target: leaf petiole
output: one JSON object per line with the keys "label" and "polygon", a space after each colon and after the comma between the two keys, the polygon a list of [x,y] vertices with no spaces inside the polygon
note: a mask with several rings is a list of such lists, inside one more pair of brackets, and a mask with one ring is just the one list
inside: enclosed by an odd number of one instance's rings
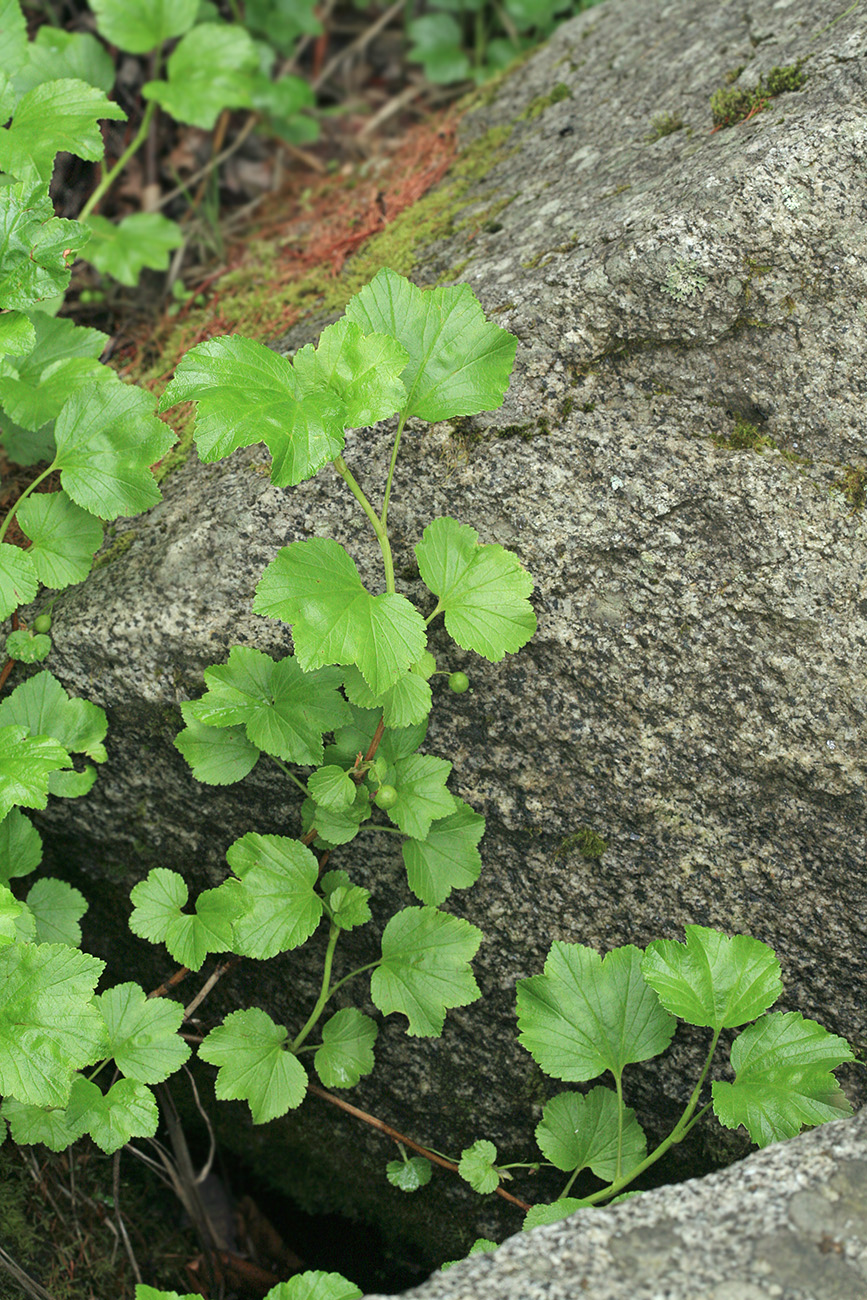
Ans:
{"label": "leaf petiole", "polygon": [[[131,158],[137,151],[148,135],[151,120],[157,107],[157,101],[151,100],[145,110],[138,132],[112,168],[104,176],[82,209],[77,219],[81,222],[85,222]],[[154,77],[158,75],[155,70]]]}
{"label": "leaf petiole", "polygon": [[398,455],[402,433],[406,422],[407,415],[403,412],[400,417],[393,448],[383,501],[381,516],[381,522],[383,529],[387,528],[387,517],[394,472]]}
{"label": "leaf petiole", "polygon": [[56,469],[56,460],[44,471],[35,478],[21,494],[15,503],[10,509],[0,528],[0,544],[4,539],[8,528],[22,502],[33,492],[35,488],[47,478]]}
{"label": "leaf petiole", "polygon": [[330,986],[330,980],[335,948],[340,934],[340,928],[332,922],[330,928],[324,963],[322,983],[320,993],[307,1021],[292,1043],[289,1050],[294,1054],[303,1043],[315,1026],[319,1019],[330,996],[339,985]]}
{"label": "leaf petiole", "polygon": [[359,503],[370,521],[380,546],[384,563],[387,593],[394,594],[395,587],[393,559],[387,532],[385,525],[376,514],[367,497],[352,474],[342,456],[338,456],[331,462]]}

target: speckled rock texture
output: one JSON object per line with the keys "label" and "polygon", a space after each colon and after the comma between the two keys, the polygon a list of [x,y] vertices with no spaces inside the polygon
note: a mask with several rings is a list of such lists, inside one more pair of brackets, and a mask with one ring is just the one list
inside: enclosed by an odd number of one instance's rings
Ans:
{"label": "speckled rock texture", "polygon": [[836,1123],[758,1153],[718,1174],[657,1190],[608,1209],[587,1209],[562,1222],[509,1238],[497,1252],[469,1259],[406,1294],[419,1300],[860,1300],[867,1295],[867,1112],[850,1121]]}
{"label": "speckled rock texture", "polygon": [[[452,1152],[485,1135],[510,1159],[531,1159],[540,1103],[558,1090],[515,1043],[514,980],[540,970],[553,938],[609,947],[677,936],[688,921],[752,934],[774,945],[784,964],[784,1010],[797,1009],[865,1046],[867,541],[863,495],[867,334],[867,21],[841,0],[609,0],[566,25],[464,120],[464,142],[490,145],[491,164],[447,238],[418,252],[416,281],[467,279],[490,314],[519,337],[517,370],[504,407],[492,415],[409,431],[389,511],[400,588],[423,601],[411,549],[430,518],[447,513],[516,551],[535,577],[539,633],[525,651],[495,666],[471,659],[436,632],[431,646],[444,663],[470,671],[475,690],[458,698],[439,687],[426,748],[453,760],[452,789],[488,817],[480,884],[447,904],[486,932],[476,966],[484,1000],[449,1017],[442,1041],[408,1041],[392,1017],[378,1039],[378,1069],[353,1098],[419,1139]],[[197,786],[173,746],[180,700],[201,694],[203,667],[224,660],[233,642],[285,653],[289,631],[249,612],[256,580],[282,544],[317,533],[345,543],[374,591],[382,582],[375,544],[348,493],[330,469],[296,490],[274,490],[257,447],[210,467],[189,463],[165,482],[165,501],[134,527],[131,546],[57,603],[55,672],[74,691],[102,703],[110,713],[110,761],[88,798],[54,806],[41,823],[53,836],[54,869],[82,860],[93,911],[90,945],[143,972],[145,960],[124,930],[128,885],[154,864],[182,870],[194,889],[223,878],[225,849],[245,830],[295,832],[298,798],[275,770],[224,791]],[[424,1208],[384,1184],[382,1140],[337,1118],[340,1143],[353,1143],[353,1179],[340,1181],[347,1147],[316,1148],[324,1104],[310,1101],[299,1119],[247,1133],[239,1106],[233,1132],[261,1166],[316,1204],[339,1194],[347,1207],[404,1230],[452,1257],[477,1233],[515,1230],[518,1216],[493,1221],[496,1197],[466,1207],[458,1181],[437,1177]],[[302,1023],[317,987],[322,938],[289,960],[239,969],[207,1004],[211,1016],[255,1000],[283,1023]],[[691,1090],[704,1036],[693,1032],[664,1057],[626,1074],[628,1096],[653,1134],[666,1130]],[[806,82],[745,122],[713,132],[709,98],[738,67],[738,86],[802,58]],[[367,837],[362,851],[332,858],[374,892],[376,930],[408,896],[399,852],[388,837]],[[392,428],[352,434],[345,459],[374,494],[385,478]],[[661,1171],[667,1176],[709,1167],[733,1149],[705,1129]],[[348,936],[345,969],[376,957],[371,929]],[[862,1074],[841,1073],[852,1100],[865,1100]],[[681,119],[683,127],[658,137],[661,113]],[[167,963],[154,952],[149,977],[164,978]],[[316,334],[299,326],[284,348]]]}

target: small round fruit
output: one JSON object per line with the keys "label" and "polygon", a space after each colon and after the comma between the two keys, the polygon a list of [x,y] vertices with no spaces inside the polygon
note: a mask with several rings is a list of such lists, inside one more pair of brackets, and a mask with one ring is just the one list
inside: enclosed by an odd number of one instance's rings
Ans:
{"label": "small round fruit", "polygon": [[469,679],[465,673],[461,671],[456,671],[451,674],[448,681],[449,688],[453,693],[460,694],[465,693],[469,688],[470,684]]}
{"label": "small round fruit", "polygon": [[50,615],[46,614],[41,614],[35,619],[33,624],[33,628],[36,633],[43,634],[50,632],[52,624],[52,619]]}
{"label": "small round fruit", "polygon": [[379,808],[386,810],[394,807],[398,800],[398,792],[394,786],[388,784],[384,784],[379,787],[374,797],[374,801]]}

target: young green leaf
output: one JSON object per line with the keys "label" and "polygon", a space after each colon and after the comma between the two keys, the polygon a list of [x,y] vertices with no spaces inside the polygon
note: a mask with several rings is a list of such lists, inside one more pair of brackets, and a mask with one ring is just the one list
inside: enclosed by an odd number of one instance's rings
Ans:
{"label": "young green leaf", "polygon": [[227,851],[227,860],[234,873],[242,880],[248,901],[248,910],[236,921],[232,949],[240,955],[260,959],[266,959],[301,945],[313,934],[322,916],[322,901],[315,891],[319,868],[314,854],[303,844],[287,837],[250,832],[234,842]]}
{"label": "young green leaf", "polygon": [[337,809],[319,805],[310,799],[304,801],[301,808],[302,826],[305,834],[315,825],[317,832],[315,846],[331,848],[348,843],[355,837],[362,822],[368,819],[371,811],[368,791],[364,785],[356,790],[354,802],[346,808]]}
{"label": "young green leaf", "polygon": [[851,1114],[851,1108],[831,1070],[840,1064],[855,1058],[847,1042],[797,1012],[766,1014],[736,1037],[731,1050],[731,1063],[735,1071],[735,1083],[716,1081],[712,1084],[713,1109],[721,1123],[730,1129],[744,1124],[752,1141],[761,1147],[796,1135],[805,1126],[816,1125]]}
{"label": "young green leaf", "polygon": [[407,1035],[417,1037],[438,1037],[442,1032],[447,1009],[466,1005],[476,1000],[480,994],[469,964],[482,939],[482,931],[465,920],[428,908],[405,908],[393,916],[386,926],[382,939],[382,961],[371,977],[371,997],[377,1008],[385,1014],[398,1011],[408,1018]]}
{"label": "young green leaf", "polygon": [[158,1290],[145,1284],[136,1284],[135,1291],[135,1300],[201,1300],[200,1293],[193,1294],[188,1293],[183,1296],[174,1291]]}
{"label": "young green leaf", "polygon": [[374,1054],[373,1049],[378,1033],[378,1027],[372,1019],[355,1008],[348,1008],[337,1011],[324,1025],[322,1031],[322,1044],[315,1054],[313,1063],[324,1087],[343,1088],[354,1086],[362,1076],[371,1073],[374,1067]]}
{"label": "young green leaf", "polygon": [[[357,755],[366,753],[381,720],[381,713],[377,710],[364,710],[352,706],[352,722],[336,731],[334,744],[326,748],[326,762],[340,763],[348,768],[352,766]],[[377,757],[382,759],[390,767],[399,759],[413,754],[424,741],[427,729],[427,717],[420,723],[409,727],[397,729],[385,728],[377,752]]]}
{"label": "young green leaf", "polygon": [[416,1156],[400,1160],[389,1161],[386,1166],[386,1176],[391,1185],[407,1193],[415,1192],[430,1182],[432,1171],[431,1162],[423,1157]]}
{"label": "young green leaf", "polygon": [[26,63],[28,58],[28,46],[27,25],[18,0],[0,0],[0,65],[10,78]]}
{"label": "young green leaf", "polygon": [[28,604],[34,599],[38,590],[38,580],[35,568],[28,553],[16,546],[4,542],[0,544],[0,619],[8,618],[20,605]]}
{"label": "young green leaf", "polygon": [[193,26],[199,6],[199,0],[90,0],[90,6],[96,16],[97,30],[106,41],[131,54],[145,54],[158,49],[165,41],[181,36]]}
{"label": "young green leaf", "polygon": [[0,317],[0,358],[13,354],[17,356],[25,356],[32,351],[36,343],[36,336],[34,327],[29,318],[24,313],[17,311],[5,311]]}
{"label": "young green leaf", "polygon": [[316,348],[309,344],[298,351],[293,362],[300,396],[327,388],[332,389],[344,406],[346,425],[353,428],[366,427],[390,416],[402,407],[406,399],[406,391],[399,377],[410,357],[403,346],[387,334],[363,334],[358,325],[344,317],[323,330]]}
{"label": "young green leaf", "polygon": [[48,670],[43,670],[19,685],[0,705],[0,725],[16,724],[28,728],[32,736],[51,737],[71,753],[83,753],[95,763],[103,763],[107,757],[103,741],[107,731],[107,718],[103,709],[89,701],[70,696]]}
{"label": "young green leaf", "polygon": [[250,35],[241,26],[208,23],[198,25],[181,39],[166,62],[168,80],[147,81],[142,88],[143,97],[158,103],[177,121],[206,130],[213,128],[220,113],[225,108],[250,107],[252,102],[251,74],[256,72],[260,60]]}
{"label": "young green leaf", "polygon": [[29,630],[19,629],[10,633],[6,638],[5,646],[7,656],[11,659],[21,662],[30,663],[42,662],[47,657],[51,650],[52,642],[49,636],[42,634],[34,634]]}
{"label": "young green leaf", "polygon": [[405,597],[394,594],[370,595],[363,586],[354,562],[338,542],[325,538],[313,538],[284,546],[265,570],[256,590],[253,611],[292,624],[296,657],[305,671],[328,664],[356,664],[372,690],[379,695],[395,683],[424,650],[427,639],[424,618]]}
{"label": "young green leaf", "polygon": [[778,998],[782,991],[779,963],[771,947],[749,936],[737,935],[730,938],[710,928],[686,924],[686,944],[662,939],[649,944],[642,962],[642,974],[668,1010],[691,1024],[719,1030],[743,1025],[763,1014]]}
{"label": "young green leaf", "polygon": [[37,943],[65,944],[77,949],[81,943],[81,929],[78,923],[89,907],[85,899],[78,890],[61,880],[43,877],[35,882],[27,894],[26,901],[35,921]]}
{"label": "young green leaf", "polygon": [[300,35],[319,35],[323,29],[316,15],[314,5],[297,0],[246,0],[244,11],[246,27],[266,39],[271,46],[285,54],[293,53],[296,40]]}
{"label": "young green leaf", "polygon": [[472,67],[463,47],[463,34],[457,22],[451,15],[438,12],[415,19],[408,24],[407,35],[412,43],[407,55],[409,61],[422,63],[426,79],[436,84],[446,85],[462,81],[471,75]]}
{"label": "young green leaf", "polygon": [[70,756],[58,742],[46,736],[30,736],[25,727],[4,725],[0,718],[0,818],[4,818],[15,805],[41,809],[46,807],[50,775],[58,769],[71,766]]}
{"label": "young green leaf", "polygon": [[264,345],[238,336],[226,336],[207,341],[186,352],[160,402],[161,412],[181,401],[198,400],[195,436],[200,460],[208,462],[222,458],[239,448],[264,441],[273,455],[271,481],[279,487],[297,484],[315,474],[343,450],[346,413],[342,401],[329,390],[299,398],[295,373],[290,362]]}
{"label": "young green leaf", "polygon": [[42,860],[42,841],[38,832],[26,816],[14,807],[0,823],[0,881],[6,883],[13,878],[26,875],[35,870]]}
{"label": "young green leaf", "polygon": [[131,1079],[122,1079],[113,1084],[107,1093],[103,1094],[97,1085],[80,1076],[73,1085],[67,1110],[69,1123],[74,1127],[83,1127],[103,1152],[113,1154],[134,1137],[153,1137],[158,1127],[159,1113],[155,1099],[149,1088]]}
{"label": "young green leaf", "polygon": [[0,267],[0,308],[26,310],[39,300],[61,294],[69,284],[72,255],[87,243],[89,232],[78,222],[57,218],[45,183],[23,183],[0,188],[0,247],[3,251]]}
{"label": "young green leaf", "polygon": [[231,648],[228,664],[205,669],[207,693],[188,710],[196,720],[207,725],[219,727],[244,724],[248,740],[260,750],[299,765],[319,764],[323,756],[322,734],[344,724],[351,715],[339,691],[341,672],[328,668],[306,674],[294,657],[288,657],[276,662],[266,654],[251,647],[236,646]]}
{"label": "young green leaf", "polygon": [[222,728],[201,723],[194,714],[196,702],[183,702],[181,709],[186,726],[175,738],[174,744],[189,764],[195,780],[212,785],[227,785],[242,780],[254,767],[261,753],[248,739],[243,725]]}
{"label": "young green leaf", "polygon": [[447,761],[428,755],[414,754],[393,763],[393,784],[397,792],[397,801],[387,811],[387,815],[403,833],[417,840],[425,840],[433,823],[454,813],[456,805],[455,800],[445,787],[452,765]]}
{"label": "young green leaf", "polygon": [[86,1123],[79,1117],[75,1123],[71,1122],[66,1108],[47,1108],[19,1101],[7,1095],[0,1107],[0,1115],[8,1121],[12,1137],[17,1145],[32,1145],[43,1144],[56,1153],[65,1150],[82,1136],[86,1130]]}
{"label": "young green leaf", "polygon": [[188,899],[187,885],[181,876],[165,868],[153,868],[145,879],[134,886],[130,894],[134,909],[129,919],[130,929],[137,935],[154,943],[163,942],[173,959],[192,970],[199,971],[208,953],[229,951],[233,944],[233,923],[244,910],[248,901],[235,882],[228,881],[216,889],[204,891],[197,897],[195,915],[181,912]]}
{"label": "young green leaf", "polygon": [[460,800],[456,799],[454,812],[432,824],[425,840],[409,839],[401,846],[410,888],[423,903],[437,907],[448,897],[452,890],[469,888],[479,878],[482,862],[477,846],[484,832],[485,819]]}
{"label": "young green leaf", "polygon": [[556,1078],[572,1081],[590,1080],[608,1070],[618,1078],[626,1064],[649,1059],[668,1048],[677,1023],[662,1007],[656,994],[641,977],[641,950],[629,944],[612,951],[603,959],[592,947],[555,941],[545,964],[544,974],[517,981],[519,1040],[545,1072]]}
{"label": "young green leaf", "polygon": [[37,1106],[66,1106],[74,1072],[97,1061],[103,1054],[105,1038],[103,1022],[90,998],[106,963],[67,946],[51,944],[15,944],[0,951],[0,986],[4,990],[0,1007],[0,1093]]}
{"label": "young green leaf", "polygon": [[169,253],[183,243],[183,235],[177,223],[156,212],[142,212],[131,215],[116,223],[97,215],[90,215],[85,222],[91,234],[85,258],[99,271],[128,286],[137,286],[143,269],[166,270],[169,264]]}
{"label": "young green leaf", "polygon": [[616,1177],[628,1175],[647,1155],[646,1138],[631,1107],[624,1107],[620,1167],[617,1158],[619,1134],[617,1096],[611,1089],[597,1085],[585,1095],[578,1093],[562,1093],[549,1100],[544,1106],[542,1119],[536,1129],[536,1140],[546,1159],[560,1169],[568,1172],[588,1168],[601,1179],[611,1183]]}
{"label": "young green leaf", "polygon": [[264,1123],[298,1107],[306,1095],[307,1075],[299,1060],[287,1050],[288,1034],[284,1027],[276,1025],[265,1012],[257,1007],[233,1012],[225,1018],[223,1025],[212,1030],[197,1051],[202,1060],[219,1067],[215,1088],[216,1096],[222,1100],[245,1100],[249,1103],[254,1124]]}
{"label": "young green leaf", "polygon": [[90,162],[102,159],[105,143],[97,124],[100,119],[126,120],[124,111],[93,86],[71,78],[65,78],[39,85],[25,94],[16,105],[11,125],[0,129],[0,169],[23,182],[50,182],[56,153],[64,150]]}
{"label": "young green leaf", "polygon": [[7,361],[0,376],[0,401],[9,420],[29,431],[39,431],[53,422],[72,393],[113,377],[113,372],[98,360],[108,340],[101,331],[74,326],[68,319],[51,317],[43,311],[34,310],[30,315],[35,338],[32,350]]}
{"label": "young green leaf", "polygon": [[410,671],[401,676],[389,689],[380,695],[375,694],[370,688],[358,669],[353,664],[344,670],[344,689],[350,702],[364,709],[376,709],[381,713],[388,727],[401,728],[417,724],[426,719],[432,708],[432,694],[428,682],[419,675]]}
{"label": "young green leaf", "polygon": [[338,1273],[318,1271],[308,1271],[292,1277],[288,1282],[281,1282],[269,1291],[264,1300],[361,1300],[362,1293],[357,1286]]}
{"label": "young green leaf", "polygon": [[114,86],[115,78],[114,63],[107,51],[92,34],[77,32],[67,32],[46,22],[37,32],[27,51],[29,61],[14,74],[14,83],[17,93],[23,94],[41,83],[67,78],[83,81],[108,95]]}
{"label": "young green leaf", "polygon": [[383,268],[349,303],[345,314],[366,333],[385,333],[400,341],[411,357],[401,377],[409,395],[402,412],[431,422],[496,409],[502,404],[512,371],[517,345],[517,339],[486,319],[480,305],[468,285],[422,291],[396,272]]}
{"label": "young green leaf", "polygon": [[18,919],[25,910],[25,905],[15,898],[7,884],[3,883],[0,887],[0,947],[14,943],[17,938],[17,925]]}
{"label": "young green leaf", "polygon": [[[465,1258],[469,1258],[476,1254],[485,1253],[490,1253],[498,1248],[498,1244],[491,1239],[481,1238],[477,1238],[467,1253]],[[440,1267],[440,1271],[443,1271],[463,1261],[461,1260],[451,1260],[443,1263]]]}
{"label": "young green leaf", "polygon": [[319,883],[327,902],[333,923],[340,929],[348,930],[368,922],[372,918],[369,906],[370,891],[360,886],[353,886],[346,871],[332,871],[324,874]]}
{"label": "young green leaf", "polygon": [[354,803],[357,792],[356,784],[342,767],[335,765],[326,765],[313,772],[307,780],[307,787],[314,801],[321,807],[337,811],[347,808]]}
{"label": "young green leaf", "polygon": [[164,997],[148,999],[140,985],[133,983],[125,983],[113,987],[97,998],[96,1003],[105,1023],[108,1040],[106,1055],[114,1058],[117,1067],[124,1076],[145,1084],[161,1083],[183,1066],[190,1054],[190,1048],[179,1036],[183,1015],[183,1005]]}
{"label": "young green leaf", "polygon": [[162,499],[150,468],[163,457],[176,440],[173,432],[153,415],[154,399],[150,392],[112,379],[86,391],[74,394],[62,408],[55,426],[57,453],[54,466],[60,470],[62,487],[79,506],[102,519],[138,514]]}
{"label": "young green leaf", "polygon": [[530,1229],[562,1220],[584,1207],[584,1202],[576,1198],[563,1197],[549,1204],[540,1203],[531,1207],[523,1221],[522,1230],[526,1231]]}
{"label": "young green leaf", "polygon": [[477,1193],[482,1194],[492,1193],[499,1185],[500,1176],[495,1166],[497,1155],[496,1146],[489,1141],[480,1139],[462,1151],[458,1169],[459,1176],[470,1184]]}
{"label": "young green leaf", "polygon": [[505,654],[519,650],[536,631],[535,615],[527,598],[533,589],[533,581],[514,554],[495,544],[479,545],[477,531],[450,518],[438,518],[428,525],[415,549],[423,582],[439,597],[434,614],[444,611],[446,630],[462,648],[473,650],[493,662],[499,662]]}
{"label": "young green leaf", "polygon": [[40,582],[51,589],[61,589],[84,580],[90,570],[94,556],[102,544],[103,530],[99,520],[73,503],[64,491],[32,495],[20,505],[17,516],[21,528],[33,543],[28,552]]}

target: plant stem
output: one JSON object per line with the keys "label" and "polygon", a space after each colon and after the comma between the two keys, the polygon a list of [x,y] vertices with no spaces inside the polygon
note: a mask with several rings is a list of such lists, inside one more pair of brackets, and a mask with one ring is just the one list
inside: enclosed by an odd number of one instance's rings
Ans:
{"label": "plant stem", "polygon": [[330,980],[335,947],[340,934],[340,929],[332,923],[329,932],[328,942],[325,956],[322,983],[320,993],[307,1021],[292,1043],[289,1051],[293,1052],[302,1045],[316,1024],[333,990],[330,985]]}
{"label": "plant stem", "polygon": [[78,221],[84,221],[92,213],[116,178],[126,165],[129,160],[138,149],[147,136],[151,119],[157,107],[156,101],[151,100],[148,104],[144,114],[138,131],[129,145],[112,168],[106,173],[78,215]]}
{"label": "plant stem", "polygon": [[272,760],[289,779],[294,782],[301,792],[307,797],[309,797],[309,791],[305,783],[296,776],[283,761],[273,755],[268,755]]}
{"label": "plant stem", "polygon": [[402,434],[406,420],[406,414],[401,414],[393,449],[386,485],[381,516],[381,521],[383,528],[387,528],[387,517],[393,478]]}
{"label": "plant stem", "polygon": [[395,591],[393,559],[386,527],[380,520],[360,486],[352,474],[342,456],[337,456],[332,463],[359,503],[370,521],[380,546],[383,557],[386,581],[386,591],[392,595]]}
{"label": "plant stem", "polygon": [[622,1175],[623,1120],[624,1116],[624,1108],[622,1088],[622,1076],[619,1072],[614,1075],[617,1096],[618,1118],[617,1148],[616,1152],[615,1181],[619,1180]]}
{"label": "plant stem", "polygon": [[373,969],[381,964],[382,958],[354,970],[342,978],[332,986],[329,996],[335,992],[346,983],[354,977],[367,971]]}
{"label": "plant stem", "polygon": [[49,476],[55,470],[56,464],[54,461],[50,466],[33,480],[10,509],[0,529],[0,543],[2,543],[10,524],[22,502],[33,492],[35,488]]}

